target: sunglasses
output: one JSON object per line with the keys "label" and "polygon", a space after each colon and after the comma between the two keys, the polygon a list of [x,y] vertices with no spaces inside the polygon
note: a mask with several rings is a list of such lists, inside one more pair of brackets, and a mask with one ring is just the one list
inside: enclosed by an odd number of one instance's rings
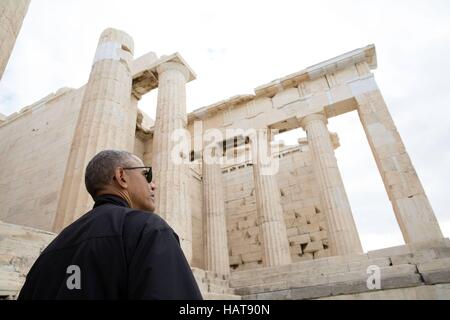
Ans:
{"label": "sunglasses", "polygon": [[122,168],[125,170],[145,169],[147,170],[143,170],[142,173],[145,177],[148,183],[151,183],[152,181],[152,167],[132,167],[128,168]]}

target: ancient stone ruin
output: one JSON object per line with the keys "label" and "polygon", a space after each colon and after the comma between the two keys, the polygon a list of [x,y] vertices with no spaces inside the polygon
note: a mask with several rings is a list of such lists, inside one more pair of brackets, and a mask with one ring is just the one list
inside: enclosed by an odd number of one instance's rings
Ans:
{"label": "ancient stone ruin", "polygon": [[[141,158],[146,166],[152,166],[158,190],[156,195],[157,211],[175,229],[205,298],[214,299],[427,299],[450,298],[450,240],[444,238],[432,208],[372,73],[377,66],[376,51],[373,45],[352,51],[258,87],[249,95],[238,95],[187,114],[186,107],[186,84],[196,79],[195,73],[178,52],[158,57],[154,52],[135,58],[132,37],[120,30],[108,29],[101,33],[88,82],[79,89],[63,88],[14,114],[0,117],[0,205],[0,297],[15,298],[32,263],[58,232],[92,208],[93,203],[84,186],[84,170],[89,160],[98,152],[105,149],[129,150]],[[327,119],[356,111],[364,130],[406,245],[364,253],[334,152],[339,146],[338,136],[327,129]],[[30,1],[14,0],[0,2],[0,78],[7,62]],[[308,134],[295,145],[273,144],[274,132],[281,133],[301,128]],[[141,97],[153,90],[157,90],[156,119],[152,119],[138,108]],[[183,148],[178,152],[173,132],[185,132]],[[276,168],[275,172],[267,174],[267,168]],[[268,155],[264,150],[276,150]]]}

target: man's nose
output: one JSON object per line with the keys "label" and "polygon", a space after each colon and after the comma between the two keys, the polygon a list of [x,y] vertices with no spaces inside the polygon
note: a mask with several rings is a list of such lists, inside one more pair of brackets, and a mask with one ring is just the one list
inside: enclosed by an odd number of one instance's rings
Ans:
{"label": "man's nose", "polygon": [[152,191],[156,190],[156,185],[153,181],[151,182],[150,183],[150,187]]}

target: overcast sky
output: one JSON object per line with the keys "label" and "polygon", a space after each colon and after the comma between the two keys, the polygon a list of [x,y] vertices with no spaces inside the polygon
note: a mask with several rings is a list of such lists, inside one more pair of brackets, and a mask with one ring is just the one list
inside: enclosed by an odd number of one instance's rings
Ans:
{"label": "overcast sky", "polygon": [[[446,237],[450,237],[450,61],[450,0],[414,1],[410,0],[306,1],[196,1],[32,0],[30,7],[9,63],[0,85],[0,112],[8,115],[63,87],[78,88],[87,82],[99,35],[107,27],[122,29],[131,35],[135,42],[135,58],[152,50],[159,55],[180,52],[197,74],[198,79],[188,85],[188,112],[238,94],[252,93],[255,87],[354,49],[374,43],[377,49],[378,68],[374,73],[396,124],[423,184]],[[329,120],[329,129],[339,134],[341,146],[336,153],[364,249],[369,250],[403,244],[403,240],[356,112]],[[156,94],[152,93],[140,101],[140,108],[155,117]],[[306,134],[299,130],[283,138],[289,143]]]}

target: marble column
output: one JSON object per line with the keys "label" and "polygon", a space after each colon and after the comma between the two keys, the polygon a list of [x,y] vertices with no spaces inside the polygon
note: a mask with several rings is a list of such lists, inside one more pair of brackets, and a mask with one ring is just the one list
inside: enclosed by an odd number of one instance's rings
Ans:
{"label": "marble column", "polygon": [[225,214],[224,195],[221,166],[220,161],[221,156],[220,147],[204,148],[203,153],[202,173],[203,181],[203,199],[205,223],[205,264],[206,270],[212,271],[227,276],[230,272],[226,220]]}
{"label": "marble column", "polygon": [[310,149],[314,172],[320,192],[320,198],[322,206],[325,211],[326,217],[328,224],[328,232],[330,251],[332,255],[336,255],[359,254],[363,252],[361,244],[342,179],[334,152],[333,146],[327,126],[327,120],[325,116],[321,114],[312,114],[302,119],[300,123],[307,133],[308,143]]}
{"label": "marble column", "polygon": [[[138,105],[140,98],[133,94],[132,94],[130,98],[130,104],[128,109],[126,121],[126,125],[128,126],[128,132],[135,132],[136,130],[137,121],[138,113]],[[122,148],[125,150],[132,153],[134,152],[135,138],[136,140],[135,134],[127,136],[126,147]]]}
{"label": "marble column", "polygon": [[0,3],[0,81],[2,77],[14,47],[16,40],[29,7],[30,0],[1,0]]}
{"label": "marble column", "polygon": [[380,91],[375,90],[355,97],[358,104],[357,110],[367,138],[390,200],[399,225],[406,243],[424,242],[444,238],[435,215],[419,178],[407,152],[404,144],[391,116]]}
{"label": "marble column", "polygon": [[122,31],[113,29],[106,29],[101,35],[88,82],[84,89],[84,94],[65,173],[63,185],[58,204],[56,217],[53,230],[57,233],[66,226],[91,209],[93,202],[85,188],[84,177],[86,165],[95,154],[106,149],[126,149],[129,136],[134,135],[135,127],[130,131],[130,125],[124,119],[130,119],[128,114],[131,100],[132,77],[129,66],[133,58],[133,41],[131,37]]}
{"label": "marble column", "polygon": [[192,256],[192,224],[190,200],[188,192],[189,156],[188,152],[172,152],[177,148],[179,143],[172,136],[174,132],[182,133],[187,127],[186,96],[186,83],[189,78],[189,71],[184,65],[174,62],[167,62],[160,65],[157,69],[159,77],[159,84],[153,144],[153,164],[155,180],[157,187],[155,198],[156,202],[156,212],[163,217],[179,236],[181,245],[185,255],[190,263]]}
{"label": "marble column", "polygon": [[277,266],[291,263],[291,259],[287,234],[283,211],[281,204],[281,194],[276,179],[276,172],[270,169],[274,160],[272,155],[268,154],[270,148],[271,136],[267,130],[258,130],[256,134],[250,137],[254,179],[257,208],[258,222],[262,238],[263,252],[263,263],[265,267]]}

